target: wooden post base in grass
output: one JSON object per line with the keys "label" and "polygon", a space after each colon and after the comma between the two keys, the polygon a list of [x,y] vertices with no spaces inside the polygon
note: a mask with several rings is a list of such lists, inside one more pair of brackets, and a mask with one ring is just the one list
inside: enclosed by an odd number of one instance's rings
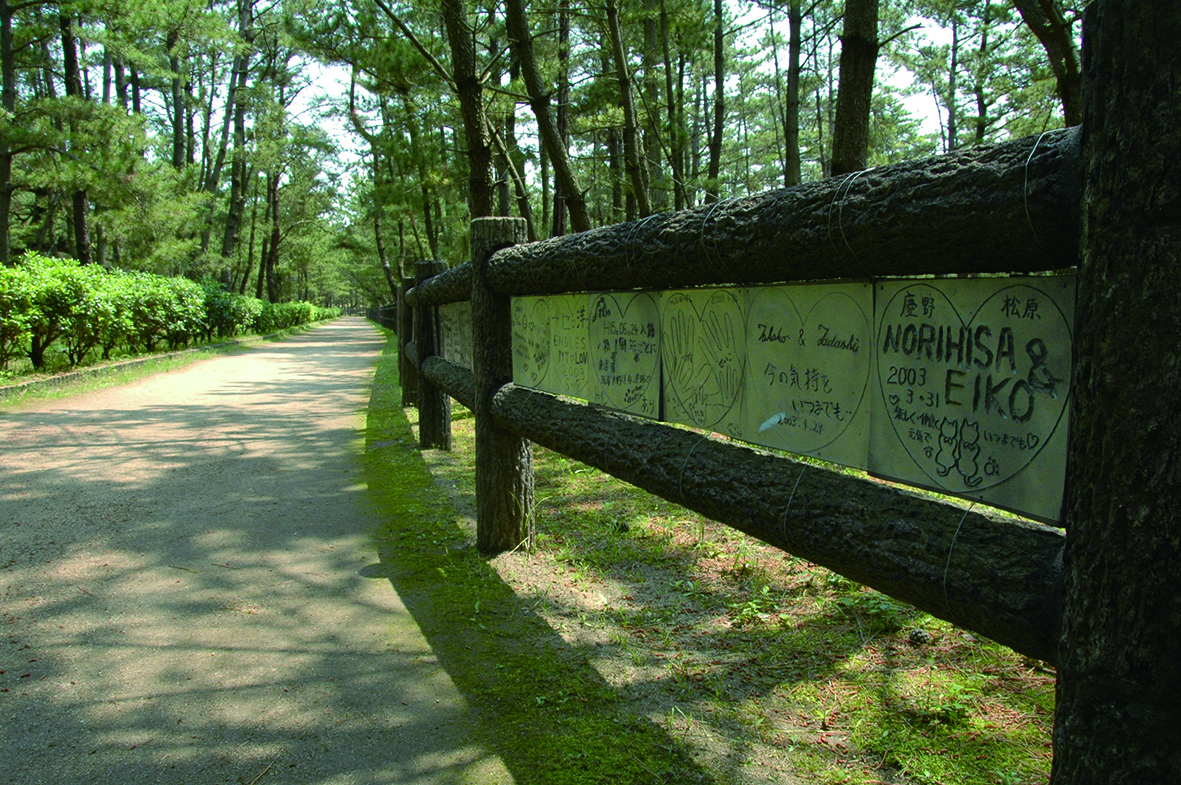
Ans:
{"label": "wooden post base in grass", "polygon": [[487,282],[490,255],[498,249],[522,242],[526,237],[526,223],[520,218],[478,218],[471,223],[473,266],[471,294],[473,321],[473,358],[475,381],[474,407],[476,436],[477,547],[482,553],[492,554],[530,544],[532,539],[533,479],[532,442],[497,426],[492,418],[492,399],[497,391],[512,380],[512,335],[510,298],[491,289]]}

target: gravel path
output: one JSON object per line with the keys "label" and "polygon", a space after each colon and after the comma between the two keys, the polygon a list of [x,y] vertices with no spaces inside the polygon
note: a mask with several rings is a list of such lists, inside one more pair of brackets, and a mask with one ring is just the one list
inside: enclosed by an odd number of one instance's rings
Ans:
{"label": "gravel path", "polygon": [[371,538],[380,516],[367,505],[360,460],[369,383],[384,341],[376,329],[360,318],[344,318],[299,336],[119,387],[17,410],[0,410],[0,779],[15,785],[85,783],[491,783],[511,781],[501,761],[474,740],[474,720],[387,579],[381,579]]}

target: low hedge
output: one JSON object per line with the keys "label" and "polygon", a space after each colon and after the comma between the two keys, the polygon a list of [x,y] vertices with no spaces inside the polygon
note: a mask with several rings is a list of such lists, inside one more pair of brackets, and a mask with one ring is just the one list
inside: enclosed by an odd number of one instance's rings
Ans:
{"label": "low hedge", "polygon": [[325,309],[306,302],[272,304],[224,290],[219,284],[138,272],[110,271],[95,265],[81,266],[76,260],[45,257],[28,252],[15,267],[0,267],[0,371],[18,356],[28,356],[35,370],[45,366],[45,351],[58,343],[71,368],[100,348],[104,360],[120,347],[132,354],[155,351],[165,344],[172,349],[182,348],[195,339],[228,338],[243,332],[268,333],[339,315],[339,309]]}

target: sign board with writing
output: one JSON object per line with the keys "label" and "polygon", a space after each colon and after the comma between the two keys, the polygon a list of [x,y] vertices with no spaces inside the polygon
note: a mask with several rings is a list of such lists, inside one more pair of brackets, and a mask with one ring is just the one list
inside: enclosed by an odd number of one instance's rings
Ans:
{"label": "sign board with writing", "polygon": [[589,297],[588,323],[589,341],[589,399],[592,403],[651,418],[660,416],[660,379],[661,333],[657,294],[645,292],[592,293]]}
{"label": "sign board with writing", "polygon": [[880,476],[976,500],[1044,520],[1058,520],[1061,512],[1072,363],[1075,279],[1070,276],[1048,277],[908,280],[876,283],[874,400],[870,445],[870,470]]}
{"label": "sign board with writing", "polygon": [[516,297],[512,301],[513,349],[513,375],[515,383],[553,393],[582,398],[588,398],[588,346],[589,336],[587,320],[588,297],[584,295],[554,295],[541,297]]}
{"label": "sign board with writing", "polygon": [[747,370],[740,433],[731,434],[750,442],[860,468],[868,466],[870,407],[870,384],[873,349],[873,291],[869,283],[832,283],[761,287],[748,290],[746,333]]}
{"label": "sign board with writing", "polygon": [[664,419],[742,438],[741,417],[743,383],[746,363],[745,292],[741,289],[705,289],[699,290],[664,292],[662,296],[662,338]]}
{"label": "sign board with writing", "polygon": [[473,343],[471,303],[467,301],[443,305],[438,308],[441,343],[439,354],[445,359],[459,366],[470,369],[473,367]]}

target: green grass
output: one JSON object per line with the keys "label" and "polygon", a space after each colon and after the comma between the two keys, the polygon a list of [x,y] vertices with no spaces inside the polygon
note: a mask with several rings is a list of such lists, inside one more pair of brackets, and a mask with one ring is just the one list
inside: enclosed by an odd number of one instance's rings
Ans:
{"label": "green grass", "polygon": [[[503,726],[515,729],[507,758],[530,757],[532,744],[551,745],[523,768],[528,782],[662,781],[771,782],[791,779],[838,783],[939,783],[945,785],[1014,785],[1048,780],[1055,683],[1052,671],[1007,649],[544,449],[535,448],[537,538],[533,552],[484,561],[470,550],[473,534],[454,510],[472,505],[474,423],[463,410],[456,411],[452,454],[416,453],[409,421],[391,399],[370,409],[371,439],[401,440],[386,460],[414,467],[416,487],[435,489],[412,497],[420,512],[431,498],[429,522],[391,512],[399,548],[431,541],[434,551],[403,557],[419,564],[415,590],[433,598],[429,622],[483,651],[478,657],[458,653],[452,676],[465,685],[479,706],[511,707]],[[546,760],[562,743],[554,734],[554,708],[561,724],[580,730],[566,742],[607,756],[626,728],[629,755],[581,778]],[[373,400],[395,395],[391,371],[380,372]],[[546,679],[538,676],[538,645],[545,653]],[[412,504],[387,497],[393,511]],[[487,684],[479,674],[500,676],[504,681]]]}
{"label": "green grass", "polygon": [[627,698],[614,689],[535,612],[529,599],[521,596],[471,546],[472,537],[414,445],[410,421],[400,407],[395,355],[388,350],[379,363],[368,413],[366,465],[367,486],[389,523],[376,536],[382,566],[455,683],[482,719],[486,742],[504,761],[519,784],[684,783],[711,781],[688,757],[683,745],[651,720],[630,709]]}

